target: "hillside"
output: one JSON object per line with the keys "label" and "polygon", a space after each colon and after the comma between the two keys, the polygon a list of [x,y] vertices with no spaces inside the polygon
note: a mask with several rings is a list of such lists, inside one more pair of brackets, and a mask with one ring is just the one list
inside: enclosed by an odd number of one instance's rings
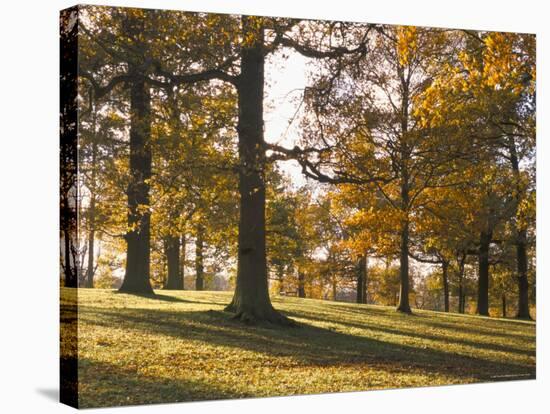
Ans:
{"label": "hillside", "polygon": [[[267,326],[246,326],[233,320],[223,309],[232,296],[228,292],[158,291],[155,298],[119,294],[111,290],[79,289],[79,347],[80,407],[88,407],[229,398],[273,396],[479,382],[535,378],[535,322],[528,322],[416,310],[412,316],[395,313],[394,308],[294,298],[273,298],[274,306],[300,323],[298,328],[274,328]],[[67,289],[62,289],[62,310],[67,304]]]}

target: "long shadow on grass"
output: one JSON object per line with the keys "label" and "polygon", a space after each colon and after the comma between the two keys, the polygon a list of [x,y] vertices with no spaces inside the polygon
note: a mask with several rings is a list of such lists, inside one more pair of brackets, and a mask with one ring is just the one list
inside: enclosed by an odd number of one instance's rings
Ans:
{"label": "long shadow on grass", "polygon": [[[408,336],[408,337],[440,342],[464,345],[490,351],[498,351],[535,357],[535,351],[533,350],[519,348],[508,345],[503,345],[496,343],[490,343],[483,341],[473,341],[453,336],[453,331],[447,327],[449,336],[443,334],[437,335],[418,332],[418,326],[415,326],[416,330],[412,331],[384,326],[343,321],[324,316],[320,317],[310,313],[298,313],[288,312],[288,316],[295,317],[304,318],[321,322],[326,322],[343,325],[355,328],[363,329],[395,335]],[[492,336],[491,332],[485,332],[484,335],[488,336]],[[405,317],[413,317],[408,315],[402,315]],[[459,328],[461,333],[463,331],[462,327]],[[454,327],[455,333],[457,327]]]}
{"label": "long shadow on grass", "polygon": [[[511,319],[505,321],[488,318],[481,318],[471,315],[471,317],[457,314],[439,312],[436,317],[446,319],[455,323],[448,323],[435,320],[432,315],[428,316],[422,313],[413,313],[415,320],[415,324],[420,324],[433,327],[454,330],[460,325],[460,332],[470,333],[478,335],[497,336],[523,340],[528,342],[534,340],[534,336],[525,333],[525,330],[532,330],[535,334],[535,324]],[[355,309],[348,306],[330,304],[330,309],[335,309],[342,313],[345,313],[353,316],[362,317],[369,315],[375,315],[385,317],[389,320],[395,319],[395,313],[391,314],[394,310],[380,309],[371,306],[360,309]],[[499,329],[505,329],[510,330],[511,325],[516,332],[503,332]],[[518,332],[519,328],[522,331]]]}
{"label": "long shadow on grass", "polygon": [[83,358],[79,358],[79,377],[80,383],[79,408],[89,408],[111,406],[170,403],[192,401],[251,397],[247,394],[236,393],[229,389],[206,383],[202,381],[185,379],[172,379],[141,374],[135,370],[124,368],[120,366]]}
{"label": "long shadow on grass", "polygon": [[203,303],[201,302],[193,301],[172,296],[168,295],[160,294],[156,293],[148,294],[132,293],[115,291],[114,294],[119,295],[128,295],[131,297],[133,296],[147,299],[167,302],[180,303]]}
{"label": "long shadow on grass", "polygon": [[440,351],[380,341],[375,339],[356,336],[304,324],[299,328],[279,328],[275,329],[259,326],[254,327],[246,326],[231,319],[231,314],[219,311],[192,312],[133,309],[119,309],[115,311],[90,307],[81,307],[79,317],[82,322],[108,327],[116,326],[120,328],[126,327],[129,331],[136,330],[188,340],[196,340],[215,345],[244,349],[277,357],[290,357],[307,366],[330,366],[364,364],[375,367],[380,367],[393,372],[417,372],[431,373],[467,379],[472,377],[479,381],[496,380],[495,376],[504,375],[535,376],[535,367],[505,362],[497,362]]}

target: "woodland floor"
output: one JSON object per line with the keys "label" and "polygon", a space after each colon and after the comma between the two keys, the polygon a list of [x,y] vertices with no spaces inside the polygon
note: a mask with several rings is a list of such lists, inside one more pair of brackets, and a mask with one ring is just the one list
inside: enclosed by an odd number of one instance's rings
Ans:
{"label": "woodland floor", "polygon": [[[299,327],[277,328],[266,326],[245,326],[222,310],[232,297],[229,292],[157,291],[156,297],[142,297],[98,289],[78,289],[79,381],[79,407],[91,407],[304,394],[467,383],[535,378],[535,323],[531,322],[415,310],[413,315],[397,314],[393,308],[306,299],[275,297],[274,306],[299,323]],[[62,310],[70,310],[70,289],[62,289]],[[71,351],[63,348],[62,355]]]}

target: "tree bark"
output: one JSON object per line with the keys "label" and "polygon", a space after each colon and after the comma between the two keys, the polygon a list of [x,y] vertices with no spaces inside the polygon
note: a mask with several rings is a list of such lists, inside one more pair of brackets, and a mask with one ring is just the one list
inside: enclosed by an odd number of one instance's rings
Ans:
{"label": "tree bark", "polygon": [[408,254],[409,236],[409,225],[407,221],[403,226],[401,233],[400,269],[400,283],[399,302],[397,306],[398,311],[406,313],[412,313],[409,302],[409,258]]}
{"label": "tree bark", "polygon": [[195,287],[197,291],[202,291],[204,288],[204,259],[203,255],[204,251],[204,227],[200,224],[198,224],[197,229],[196,241],[195,246],[195,260],[196,278]]}
{"label": "tree bark", "polygon": [[[515,228],[516,238],[516,255],[518,290],[518,309],[516,317],[524,319],[530,319],[529,308],[529,286],[527,273],[528,269],[526,233],[525,229],[519,228],[517,217],[513,224]],[[515,210],[516,216],[523,191],[521,185],[521,180],[518,157],[514,137],[510,135],[509,140],[509,148],[512,171],[516,182],[516,197]]]}
{"label": "tree bark", "polygon": [[442,265],[442,277],[443,281],[444,303],[444,310],[445,312],[449,312],[449,291],[448,274],[448,270],[449,262],[445,260],[443,260]]}
{"label": "tree bark", "polygon": [[402,91],[401,110],[401,147],[400,151],[401,173],[401,186],[400,191],[402,212],[404,216],[401,230],[400,261],[400,290],[399,303],[397,307],[397,311],[412,314],[409,302],[409,206],[410,201],[409,188],[409,175],[408,164],[410,156],[410,151],[406,141],[408,135],[409,111],[409,81],[405,78],[403,66],[398,65],[398,73],[401,80]]}
{"label": "tree bark", "polygon": [[[62,256],[64,283],[65,287],[78,287],[78,268],[72,265],[71,256],[73,240],[77,240],[78,228],[78,220],[77,209],[79,200],[77,183],[78,177],[78,79],[78,38],[80,20],[78,7],[61,11],[60,20],[60,103],[59,111],[60,117],[60,172],[60,222],[62,241],[60,252]],[[64,387],[61,390],[61,399],[67,398]],[[73,18],[77,18],[72,25]]]}
{"label": "tree bark", "polygon": [[183,290],[183,279],[180,270],[180,238],[172,235],[167,237],[165,241],[166,245],[167,278],[165,286],[165,289],[170,290]]}
{"label": "tree bark", "polygon": [[[89,230],[88,239],[88,255],[86,275],[86,288],[94,288],[94,275],[95,271],[94,267],[95,243],[95,231],[93,227]],[[95,201],[92,201],[90,208],[91,210],[90,212],[93,216],[93,209],[92,204],[95,204]]]}
{"label": "tree bark", "polygon": [[458,265],[459,290],[459,297],[458,312],[464,315],[465,311],[465,303],[464,280],[464,272],[466,255],[464,254],[459,258],[457,259]]}
{"label": "tree bark", "polygon": [[64,267],[65,283],[65,287],[72,287],[76,288],[78,279],[75,268],[73,268],[71,257],[72,244],[71,241],[71,231],[68,227],[63,229],[64,253]]}
{"label": "tree bark", "polygon": [[480,235],[480,243],[478,257],[479,268],[478,287],[478,294],[477,313],[480,315],[489,316],[489,250],[492,237],[492,232],[488,231],[482,231]]}
{"label": "tree bark", "polygon": [[149,181],[151,177],[151,163],[152,159],[150,137],[151,127],[150,122],[151,112],[149,91],[143,80],[137,79],[132,82],[130,90],[130,182],[127,189],[128,201],[128,231],[125,237],[127,244],[126,270],[123,283],[119,290],[128,293],[154,294],[150,282],[150,220]]}
{"label": "tree bark", "polygon": [[182,284],[181,285],[181,289],[185,291],[185,275],[186,253],[186,235],[182,233],[180,240],[181,240],[180,245],[180,272]]}
{"label": "tree bark", "polygon": [[307,297],[306,296],[305,291],[305,276],[303,272],[299,271],[298,274],[298,297],[303,298]]}
{"label": "tree bark", "polygon": [[89,225],[88,244],[88,253],[86,281],[86,288],[93,288],[94,284],[94,279],[93,281],[95,270],[94,266],[95,254],[95,216],[96,196],[95,192],[96,184],[96,166],[97,154],[96,119],[96,109],[95,105],[92,105],[92,151],[90,163],[90,170],[91,168],[89,189],[90,191],[90,202],[88,214]]}
{"label": "tree bark", "polygon": [[361,255],[358,260],[357,267],[357,295],[356,302],[360,304],[366,303],[366,256]]}
{"label": "tree bark", "polygon": [[238,265],[236,287],[232,301],[225,309],[235,313],[235,317],[247,323],[266,321],[279,324],[289,324],[291,321],[275,310],[271,303],[268,290],[268,280],[266,256],[265,211],[265,154],[263,130],[264,56],[264,34],[257,18],[243,15],[242,22],[243,44],[241,50],[241,72],[237,85],[239,115],[238,124],[239,148],[239,179],[240,209],[238,247]]}

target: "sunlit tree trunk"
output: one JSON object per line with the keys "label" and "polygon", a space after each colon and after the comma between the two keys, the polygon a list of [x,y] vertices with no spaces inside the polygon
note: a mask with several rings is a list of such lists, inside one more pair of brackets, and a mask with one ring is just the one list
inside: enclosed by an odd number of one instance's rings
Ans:
{"label": "sunlit tree trunk", "polygon": [[265,153],[263,133],[264,56],[264,34],[260,19],[243,15],[242,20],[243,44],[241,51],[241,72],[237,86],[239,114],[238,126],[240,167],[239,174],[240,211],[238,245],[238,265],[236,287],[232,301],[226,309],[235,313],[235,317],[249,323],[260,321],[266,321],[274,323],[289,323],[289,320],[274,309],[269,298],[266,255],[265,210]]}
{"label": "sunlit tree trunk", "polygon": [[409,209],[410,198],[409,189],[410,181],[408,166],[410,155],[410,151],[407,142],[409,125],[409,81],[405,78],[403,67],[398,64],[398,71],[401,82],[402,91],[401,108],[401,124],[400,161],[401,187],[400,189],[402,214],[403,214],[400,238],[400,291],[399,302],[397,306],[398,311],[406,313],[411,313],[409,301],[409,216]]}
{"label": "sunlit tree trunk", "polygon": [[127,244],[126,271],[120,292],[152,294],[153,292],[150,282],[150,206],[149,193],[151,173],[151,159],[152,159],[150,138],[151,128],[150,123],[151,111],[149,90],[144,81],[138,78],[132,82],[130,90],[130,180],[127,191],[128,199],[128,231],[125,237]]}

